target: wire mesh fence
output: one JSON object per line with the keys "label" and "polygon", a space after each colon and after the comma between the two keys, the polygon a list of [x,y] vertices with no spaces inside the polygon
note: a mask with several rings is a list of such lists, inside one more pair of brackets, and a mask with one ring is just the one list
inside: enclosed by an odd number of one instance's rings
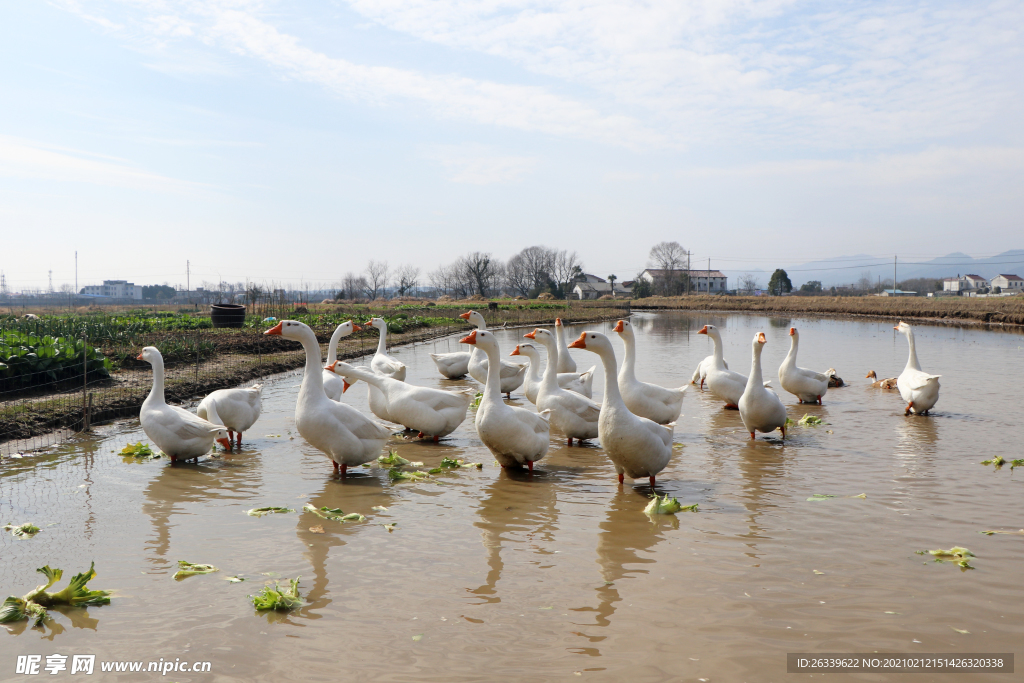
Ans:
{"label": "wire mesh fence", "polygon": [[[250,384],[265,376],[302,366],[305,357],[300,344],[262,334],[273,323],[251,316],[244,328],[220,329],[206,328],[163,330],[140,325],[126,333],[123,326],[95,320],[86,322],[64,319],[46,319],[18,325],[0,323],[0,338],[17,331],[37,350],[35,362],[50,339],[62,339],[71,352],[45,351],[52,358],[63,361],[58,371],[49,366],[24,372],[0,374],[0,457],[45,448],[100,423],[136,417],[153,384],[150,365],[136,358],[144,345],[158,347],[165,359],[165,396],[168,403],[183,403],[219,389]],[[324,355],[331,335],[342,317],[364,322],[370,315],[380,315],[389,321],[389,345],[402,345],[430,340],[468,330],[468,324],[458,316],[468,309],[436,307],[377,311],[363,307],[356,310],[296,315],[294,310],[269,311],[306,322],[315,331]],[[622,316],[623,308],[613,306],[560,308],[488,307],[488,302],[480,302],[479,309],[490,326],[515,327],[549,324],[559,315],[568,323]],[[355,359],[375,351],[378,339],[377,331],[369,330],[341,339],[337,352],[338,359]],[[93,336],[71,337],[78,332],[92,332]]]}

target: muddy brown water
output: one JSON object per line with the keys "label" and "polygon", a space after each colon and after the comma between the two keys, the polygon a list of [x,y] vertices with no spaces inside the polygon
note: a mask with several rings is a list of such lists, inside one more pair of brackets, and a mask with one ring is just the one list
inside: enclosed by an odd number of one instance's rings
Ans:
{"label": "muddy brown water", "polygon": [[[993,455],[1022,457],[1019,382],[1024,373],[1024,336],[1017,333],[916,326],[922,366],[943,376],[941,396],[932,416],[904,418],[899,394],[872,389],[863,377],[872,368],[882,377],[898,375],[906,362],[907,344],[884,322],[652,313],[635,315],[640,377],[670,386],[683,385],[711,347],[696,331],[707,321],[722,327],[730,367],[747,373],[753,334],[766,331],[766,376],[773,377],[788,348],[790,324],[802,330],[801,366],[823,370],[832,365],[851,386],[829,391],[822,407],[801,406],[784,394],[791,418],[818,414],[828,425],[792,428],[786,443],[762,435],[750,444],[737,415],[694,387],[688,392],[674,438],[681,445],[658,480],[658,490],[699,506],[699,512],[647,518],[647,482],[619,484],[599,446],[567,448],[558,435],[534,474],[501,471],[477,439],[471,419],[440,444],[394,441],[400,455],[432,467],[444,456],[483,462],[483,470],[463,470],[426,483],[391,483],[381,468],[360,468],[345,481],[334,478],[328,460],[294,433],[293,412],[300,376],[292,372],[267,378],[262,416],[239,453],[190,465],[170,465],[165,459],[127,464],[113,451],[144,437],[137,422],[114,425],[36,456],[5,462],[0,473],[0,522],[33,522],[44,530],[30,541],[0,536],[0,593],[22,595],[38,583],[34,569],[48,563],[69,575],[97,563],[92,587],[116,591],[111,606],[58,611],[42,630],[13,625],[0,635],[0,680],[14,680],[17,654],[95,654],[98,661],[210,661],[212,673],[171,673],[166,681],[319,681],[775,681],[808,675],[786,673],[787,652],[1014,652],[1024,634],[1024,535],[981,535],[980,531],[1024,528],[1024,472],[978,464]],[[305,606],[289,614],[258,614],[246,598],[271,578],[301,577]],[[413,382],[442,387],[462,384],[440,379],[427,353],[458,348],[457,337],[395,350]],[[365,514],[366,522],[342,524],[303,513],[248,517],[248,508],[275,504],[300,510],[305,502]],[[975,552],[974,571],[932,562],[914,552],[959,545]],[[221,572],[174,581],[178,559],[217,565]],[[959,680],[961,675],[850,674],[850,680]],[[366,385],[356,385],[344,400],[366,411]],[[496,331],[507,354],[524,331]],[[592,353],[572,351],[581,370],[598,361]],[[117,681],[154,680],[154,674],[118,674]],[[973,674],[972,680],[1009,680],[1005,674]],[[806,501],[813,493],[839,496],[819,503]],[[610,323],[586,326],[613,336]]]}

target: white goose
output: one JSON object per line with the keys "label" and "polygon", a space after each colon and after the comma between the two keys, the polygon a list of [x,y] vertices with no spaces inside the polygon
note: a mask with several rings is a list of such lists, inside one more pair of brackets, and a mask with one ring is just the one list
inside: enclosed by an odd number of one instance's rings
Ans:
{"label": "white goose", "polygon": [[634,415],[626,406],[619,392],[615,354],[609,339],[603,334],[585,331],[569,346],[594,352],[600,357],[604,370],[604,398],[601,408],[598,426],[601,445],[615,466],[620,484],[624,479],[624,474],[632,478],[649,477],[650,485],[654,488],[656,475],[666,467],[672,455],[672,437],[674,424],[660,425],[648,419]]}
{"label": "white goose", "polygon": [[440,373],[445,377],[449,379],[459,379],[467,374],[471,353],[469,352],[459,351],[461,352],[439,353],[432,353],[430,356]]}
{"label": "white goose", "polygon": [[408,384],[380,374],[339,361],[335,361],[325,369],[344,378],[345,388],[359,380],[375,386],[384,396],[387,403],[387,409],[393,420],[409,429],[418,431],[420,437],[432,437],[435,442],[452,432],[465,420],[469,406],[475,394],[472,390],[447,391]]}
{"label": "white goose", "polygon": [[787,413],[784,405],[774,391],[764,385],[761,364],[761,353],[766,340],[764,333],[760,332],[754,336],[752,344],[752,359],[751,372],[744,391],[738,402],[740,416],[745,428],[750,434],[751,439],[755,439],[755,431],[768,433],[780,428],[783,438],[785,440]]}
{"label": "white goose", "polygon": [[778,372],[779,379],[783,389],[797,396],[801,403],[822,403],[822,397],[827,393],[829,382],[829,376],[796,366],[799,341],[799,334],[795,327],[791,327],[789,333],[791,340],[791,347]]}
{"label": "white goose", "polygon": [[295,424],[300,434],[308,443],[324,453],[332,460],[335,469],[344,477],[348,467],[361,465],[377,457],[386,443],[391,432],[389,428],[368,418],[352,406],[328,399],[323,389],[320,347],[313,331],[303,323],[291,320],[283,320],[264,334],[281,336],[302,343],[306,357],[305,367],[295,409]]}
{"label": "white goose", "polygon": [[742,395],[747,383],[747,377],[733,371],[729,370],[724,358],[720,333],[714,325],[706,325],[697,333],[706,335],[712,339],[714,346],[714,352],[712,356],[712,363],[707,367],[706,382],[710,391],[716,398],[725,402],[727,408],[737,409],[739,399]]}
{"label": "white goose", "polygon": [[576,363],[569,353],[566,343],[564,327],[560,318],[556,318],[555,325],[555,333],[557,344],[557,373],[575,373],[577,369]]}
{"label": "white goose", "polygon": [[[337,347],[341,338],[349,336],[355,331],[362,331],[361,327],[350,320],[337,326],[330,340],[327,351],[327,366],[337,360]],[[331,400],[339,401],[344,391],[343,380],[333,373],[324,370],[322,374],[325,393]]]}
{"label": "white goose", "polygon": [[940,385],[938,381],[941,375],[931,375],[922,371],[917,356],[913,331],[910,325],[901,321],[893,328],[903,333],[907,337],[909,345],[909,355],[907,365],[897,379],[897,386],[903,399],[907,404],[905,415],[912,413],[924,415],[937,403]]}
{"label": "white goose", "polygon": [[[526,376],[526,366],[509,362],[499,358],[500,366],[500,392],[509,397],[511,392],[522,386]],[[487,384],[489,356],[485,354],[481,348],[474,347],[471,356],[468,368],[468,372],[473,379],[482,384]],[[479,330],[487,330],[486,322],[481,314],[474,310],[459,315]]]}
{"label": "white goose", "polygon": [[136,358],[150,363],[153,369],[153,387],[142,405],[140,413],[140,421],[147,436],[174,462],[179,458],[185,459],[196,458],[210,452],[215,442],[220,443],[227,451],[232,449],[225,426],[212,423],[181,408],[167,405],[164,395],[164,364],[160,351],[154,347],[145,347]]}
{"label": "white goose", "polygon": [[635,414],[661,424],[667,424],[676,421],[680,415],[683,401],[688,385],[675,389],[671,389],[637,380],[635,373],[635,339],[631,324],[625,320],[619,320],[614,329],[622,340],[625,350],[623,363],[618,376],[618,383],[623,400],[629,410]]}
{"label": "white goose", "polygon": [[[536,404],[542,378],[539,349],[532,344],[525,342],[519,345],[509,354],[513,356],[522,355],[529,359],[529,363],[523,387],[524,394],[531,403]],[[558,385],[564,389],[578,393],[588,398],[592,398],[592,384],[596,365],[584,373],[558,373],[557,378]]]}
{"label": "white goose", "polygon": [[256,384],[250,387],[226,389],[215,391],[203,399],[197,408],[197,415],[215,424],[222,424],[227,428],[229,441],[237,436],[237,446],[240,447],[242,442],[242,433],[254,425],[261,413],[263,384]]}
{"label": "white goose", "polygon": [[[365,324],[374,327],[380,334],[377,349],[371,361],[370,366],[373,371],[400,381],[405,381],[407,370],[405,365],[386,353],[387,322],[376,316]],[[368,383],[368,404],[372,413],[379,418],[391,422],[399,422],[391,417],[387,409],[387,402],[383,394],[374,386]]]}
{"label": "white goose", "polygon": [[599,434],[600,405],[582,395],[567,391],[558,386],[556,378],[557,373],[554,361],[557,357],[557,336],[546,329],[539,328],[524,336],[535,339],[545,347],[549,361],[546,365],[536,402],[538,410],[550,410],[550,423],[567,437],[569,447],[575,439],[582,441],[597,438]]}
{"label": "white goose", "polygon": [[485,353],[489,362],[484,392],[476,414],[475,422],[478,435],[503,468],[527,466],[532,471],[534,462],[544,457],[550,445],[549,411],[537,413],[505,404],[501,397],[500,376],[500,351],[494,335],[486,330],[476,329],[459,342],[474,345],[475,350]]}

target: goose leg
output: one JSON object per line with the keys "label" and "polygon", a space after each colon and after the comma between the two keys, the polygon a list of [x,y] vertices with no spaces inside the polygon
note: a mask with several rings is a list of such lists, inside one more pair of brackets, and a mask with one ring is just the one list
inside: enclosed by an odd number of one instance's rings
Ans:
{"label": "goose leg", "polygon": [[236,437],[236,446],[240,448],[242,441],[242,432],[237,432]]}
{"label": "goose leg", "polygon": [[348,468],[347,464],[341,464],[340,467],[340,473],[342,478],[345,478],[347,473],[347,468]]}
{"label": "goose leg", "polygon": [[913,401],[910,401],[907,406],[906,410],[905,411],[905,416],[909,416],[913,407],[914,403]]}
{"label": "goose leg", "polygon": [[530,473],[532,474],[533,470],[533,465],[534,465],[533,461],[527,461],[528,468]]}
{"label": "goose leg", "polygon": [[738,406],[735,404],[731,404],[731,403],[725,405],[725,409],[727,409],[738,410]]}
{"label": "goose leg", "polygon": [[506,398],[510,400],[511,399],[511,395],[510,392],[506,392]]}
{"label": "goose leg", "polygon": [[339,470],[339,465],[336,461],[332,461],[334,472],[337,474]]}
{"label": "goose leg", "polygon": [[750,439],[753,440],[755,439],[755,433],[756,432],[752,431],[750,433]]}
{"label": "goose leg", "polygon": [[422,431],[417,434],[417,438],[423,439],[422,438],[424,437],[424,433]]}
{"label": "goose leg", "polygon": [[819,395],[817,399],[817,401],[818,405],[822,405],[822,399],[820,395]]}
{"label": "goose leg", "polygon": [[782,435],[783,440],[785,440],[786,430],[785,426],[780,427],[780,428]]}
{"label": "goose leg", "polygon": [[624,473],[620,472],[619,474],[618,472],[618,480],[619,484],[623,484],[624,482]]}
{"label": "goose leg", "polygon": [[438,435],[434,435],[433,437],[433,441],[436,443],[439,442],[439,437]]}
{"label": "goose leg", "polygon": [[567,441],[568,441],[568,445],[570,448],[573,444],[573,438],[571,437],[569,437]]}
{"label": "goose leg", "polygon": [[649,482],[652,489],[652,491],[655,487],[655,475],[654,477],[653,475],[649,477]]}
{"label": "goose leg", "polygon": [[235,437],[234,434],[234,432],[230,430],[228,430],[229,437],[229,441],[233,441]]}

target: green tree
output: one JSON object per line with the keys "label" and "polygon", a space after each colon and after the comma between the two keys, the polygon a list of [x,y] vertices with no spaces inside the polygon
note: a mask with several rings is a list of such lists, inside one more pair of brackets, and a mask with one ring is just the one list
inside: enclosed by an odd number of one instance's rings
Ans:
{"label": "green tree", "polygon": [[176,292],[175,292],[174,288],[166,285],[155,285],[151,286],[143,286],[142,291],[143,299],[149,300],[158,299],[170,299],[174,297]]}
{"label": "green tree", "polygon": [[822,283],[819,281],[810,281],[800,286],[800,291],[805,292],[815,292],[819,293],[822,292]]}
{"label": "green tree", "polygon": [[653,295],[653,288],[651,283],[647,280],[641,277],[637,276],[632,289],[632,295],[634,299],[639,299],[649,297]]}
{"label": "green tree", "polygon": [[790,279],[784,269],[776,269],[769,280],[768,289],[771,294],[777,296],[783,293],[788,293],[792,291],[793,287]]}
{"label": "green tree", "polygon": [[615,295],[614,284],[617,279],[617,275],[612,274],[607,277],[610,285],[610,292],[613,299]]}

